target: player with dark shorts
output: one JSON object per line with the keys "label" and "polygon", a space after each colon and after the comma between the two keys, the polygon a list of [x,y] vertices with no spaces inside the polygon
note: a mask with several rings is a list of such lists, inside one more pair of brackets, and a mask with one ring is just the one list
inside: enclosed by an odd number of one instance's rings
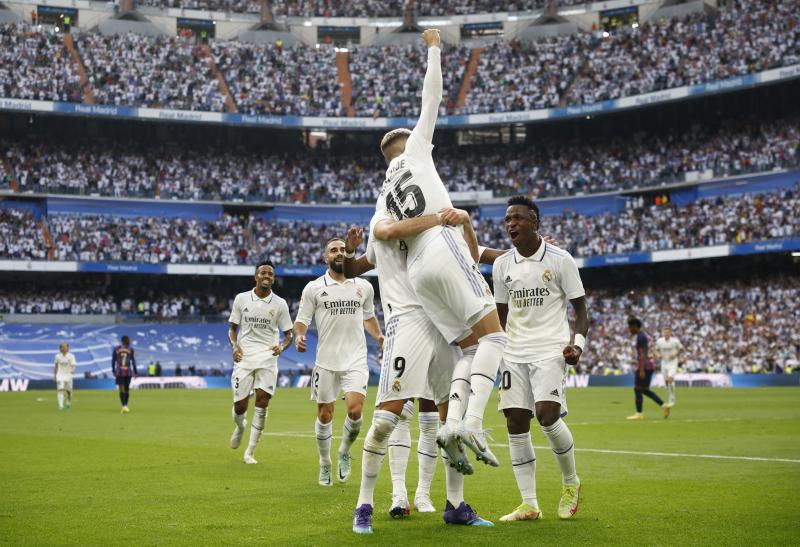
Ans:
{"label": "player with dark shorts", "polygon": [[121,341],[121,345],[116,346],[112,353],[112,369],[119,392],[120,401],[122,406],[121,413],[128,413],[129,388],[132,378],[136,376],[136,368],[134,350],[130,345],[130,340],[128,336],[122,336]]}
{"label": "player with dark shorts", "polygon": [[637,365],[635,373],[635,383],[634,387],[635,393],[636,413],[626,418],[629,420],[643,420],[644,416],[642,412],[643,404],[643,396],[647,396],[662,407],[664,418],[668,418],[670,411],[669,406],[665,405],[662,399],[650,389],[650,386],[654,369],[654,362],[650,354],[650,349],[651,345],[649,336],[642,329],[642,322],[637,318],[631,316],[628,320],[628,327],[631,334],[636,336],[636,349]]}

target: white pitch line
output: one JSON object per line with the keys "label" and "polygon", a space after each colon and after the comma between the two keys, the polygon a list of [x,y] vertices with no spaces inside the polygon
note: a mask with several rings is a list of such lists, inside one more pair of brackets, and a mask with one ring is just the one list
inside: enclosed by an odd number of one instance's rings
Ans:
{"label": "white pitch line", "polygon": [[[582,452],[617,455],[647,456],[662,457],[713,459],[739,461],[754,461],[763,462],[800,464],[800,459],[774,458],[760,457],[734,456],[707,454],[696,454],[661,452],[639,451],[583,448],[576,448],[576,452]],[[312,434],[296,432],[263,432],[264,435],[279,437],[304,438],[317,438]],[[492,447],[507,448],[509,444],[499,443],[489,443]],[[542,450],[550,449],[550,446],[535,446],[534,448]]]}

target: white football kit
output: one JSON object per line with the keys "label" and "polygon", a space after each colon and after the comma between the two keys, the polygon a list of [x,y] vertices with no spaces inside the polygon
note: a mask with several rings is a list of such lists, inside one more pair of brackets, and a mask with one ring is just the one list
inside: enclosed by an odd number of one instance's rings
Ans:
{"label": "white football kit", "polygon": [[678,365],[678,356],[683,347],[682,343],[675,337],[673,336],[668,340],[662,336],[656,340],[656,346],[661,357],[661,367],[662,373],[665,378],[674,378],[677,373]]}
{"label": "white football kit", "polygon": [[296,321],[309,326],[314,319],[318,333],[318,343],[313,374],[311,399],[319,403],[331,403],[336,401],[340,392],[366,394],[369,376],[364,321],[374,317],[374,289],[368,281],[358,278],[339,283],[326,274],[305,285]]}
{"label": "white football kit", "polygon": [[[408,251],[408,278],[424,311],[448,342],[458,341],[468,335],[472,326],[495,308],[490,289],[474,262],[460,230],[453,227],[437,226],[405,240]],[[378,212],[384,207],[395,220],[400,220],[438,213],[441,209],[453,207],[448,193],[437,172],[432,157],[432,139],[442,95],[441,54],[439,47],[430,47],[428,51],[428,65],[422,90],[422,108],[419,121],[406,142],[405,151],[390,162],[377,207]]]}
{"label": "white football kit", "polygon": [[64,354],[59,351],[56,355],[54,360],[54,364],[56,368],[56,378],[57,390],[63,390],[72,391],[73,387],[73,378],[77,365],[74,355],[70,352]]}
{"label": "white football kit", "polygon": [[537,401],[553,401],[561,404],[563,416],[566,412],[566,385],[567,365],[563,357],[563,350],[570,342],[571,335],[567,315],[568,301],[585,295],[576,263],[569,253],[542,241],[539,249],[531,257],[522,257],[515,248],[498,258],[493,265],[493,278],[496,302],[508,305],[506,331],[508,338],[501,368],[500,409],[524,408],[533,412]]}
{"label": "white football kit", "polygon": [[432,400],[437,404],[442,404],[448,399],[452,373],[461,351],[448,343],[424,313],[411,285],[407,273],[407,249],[404,240],[382,241],[373,236],[375,225],[382,220],[388,220],[392,218],[379,210],[372,219],[366,254],[368,261],[378,269],[378,277],[386,324],[384,350],[376,406],[387,401],[421,398]]}
{"label": "white football kit", "polygon": [[235,298],[228,322],[238,325],[237,342],[243,353],[243,357],[238,363],[234,363],[231,380],[234,402],[246,399],[254,389],[260,389],[271,395],[274,394],[278,375],[277,356],[272,355],[272,348],[280,343],[280,332],[286,332],[293,328],[288,306],[285,300],[272,292],[265,298],[259,298],[253,290],[238,294]]}

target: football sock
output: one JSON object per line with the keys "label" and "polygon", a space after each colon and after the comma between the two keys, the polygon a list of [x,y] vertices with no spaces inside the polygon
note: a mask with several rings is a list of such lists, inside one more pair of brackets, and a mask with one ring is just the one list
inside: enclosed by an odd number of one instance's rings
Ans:
{"label": "football sock", "polygon": [[66,390],[66,402],[67,406],[70,406],[72,397],[72,391],[70,390]]}
{"label": "football sock", "polygon": [[119,395],[120,401],[122,406],[125,406],[125,395],[123,391],[119,391]]}
{"label": "football sock", "polygon": [[409,457],[411,444],[410,423],[413,417],[414,403],[408,400],[404,405],[402,412],[388,442],[389,464],[392,482],[392,495],[407,498],[407,492],[405,482],[406,471]]}
{"label": "football sock", "polygon": [[637,390],[635,390],[635,398],[636,412],[640,414],[642,413],[643,403],[643,397],[641,391]]}
{"label": "football sock", "polygon": [[64,397],[63,390],[57,390],[57,397],[58,407],[59,409],[63,408],[64,404]]}
{"label": "football sock", "polygon": [[268,413],[268,408],[264,408],[256,407],[252,418],[251,429],[247,451],[248,453],[252,455],[258,443],[263,430]]}
{"label": "football sock", "polygon": [[674,405],[676,400],[675,395],[675,387],[674,382],[667,385],[668,398],[669,404]]}
{"label": "football sock", "polygon": [[332,426],[332,422],[323,425],[318,418],[315,423],[315,432],[319,454],[319,461],[320,465],[331,465],[330,450],[331,452]]}
{"label": "football sock", "polygon": [[436,437],[439,421],[439,416],[438,412],[420,412],[418,416],[419,426],[420,431],[418,445],[418,456],[419,474],[418,483],[414,497],[426,496],[430,497],[430,488],[438,459],[438,448],[436,444]]}
{"label": "football sock", "polygon": [[642,394],[648,397],[658,404],[660,406],[664,404],[662,399],[654,392],[649,389],[644,391],[643,390]]}
{"label": "football sock", "polygon": [[452,430],[460,424],[467,406],[469,398],[470,384],[469,378],[471,368],[478,346],[474,345],[466,348],[462,350],[462,356],[457,362],[453,372],[450,391],[447,418],[447,422]]}
{"label": "football sock", "polygon": [[472,363],[470,379],[471,385],[471,392],[465,418],[465,426],[471,430],[482,430],[484,413],[490,396],[493,391],[497,374],[507,339],[505,334],[501,332],[485,335],[480,339],[475,357]]}
{"label": "football sock", "polygon": [[372,424],[364,440],[361,482],[359,496],[356,507],[366,504],[374,505],[374,489],[385,455],[389,438],[398,423],[399,417],[391,412],[383,410],[376,410],[373,415]]}
{"label": "football sock", "polygon": [[512,466],[516,480],[523,502],[538,508],[535,479],[536,461],[534,448],[532,444],[530,432],[520,434],[508,434],[510,455]]}
{"label": "football sock", "polygon": [[244,423],[246,416],[246,412],[242,414],[236,414],[235,410],[235,406],[233,406],[232,409],[232,416],[233,420],[235,423],[239,428],[243,428],[244,427]]}
{"label": "football sock", "polygon": [[123,406],[127,406],[128,405],[129,397],[129,392],[126,391],[122,393],[122,401]]}
{"label": "football sock", "polygon": [[[447,499],[454,507],[458,507],[464,500],[464,494],[463,490],[464,482],[464,475],[459,472],[450,466],[446,453],[442,450],[442,459],[445,466],[446,488],[446,493]],[[444,426],[444,422],[439,425]]]}
{"label": "football sock", "polygon": [[343,427],[343,436],[338,451],[339,454],[349,454],[351,446],[358,436],[364,419],[353,420],[347,415]]}
{"label": "football sock", "polygon": [[547,438],[559,465],[562,473],[562,480],[564,484],[578,484],[578,479],[575,466],[573,435],[567,426],[560,417],[555,423],[548,427],[542,426],[542,431]]}

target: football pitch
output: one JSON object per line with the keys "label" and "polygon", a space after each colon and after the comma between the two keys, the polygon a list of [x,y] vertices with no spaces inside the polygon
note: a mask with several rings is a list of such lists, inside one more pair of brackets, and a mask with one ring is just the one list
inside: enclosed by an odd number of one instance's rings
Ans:
{"label": "football pitch", "polygon": [[[227,447],[232,426],[229,390],[133,391],[130,415],[120,415],[116,391],[77,391],[71,412],[57,412],[54,392],[0,393],[0,545],[69,544],[95,545],[238,544],[285,545],[394,544],[458,545],[557,544],[650,545],[702,544],[781,545],[800,543],[794,494],[800,489],[800,388],[680,389],[673,416],[666,421],[653,403],[645,400],[645,422],[628,422],[624,418],[633,412],[633,389],[593,388],[571,390],[569,424],[575,437],[577,466],[582,482],[581,506],[573,521],[560,521],[555,514],[561,485],[557,464],[537,426],[532,431],[537,454],[537,488],[545,520],[507,524],[498,522],[498,517],[514,509],[520,501],[509,459],[504,423],[493,401],[487,414],[501,468],[479,467],[466,481],[466,499],[482,516],[496,522],[494,529],[444,526],[440,514],[418,514],[399,521],[388,518],[391,488],[386,461],[376,491],[375,535],[360,537],[351,532],[352,514],[358,494],[362,441],[372,413],[367,411],[361,436],[355,445],[353,474],[349,483],[326,488],[317,485],[318,464],[313,429],[315,409],[304,389],[281,389],[272,401],[267,425],[256,455],[259,465],[246,466],[241,451]],[[444,508],[444,473],[440,462],[431,490],[438,511]],[[417,480],[416,450],[412,451],[407,478],[411,497]],[[338,404],[334,432],[339,436],[345,407]],[[411,438],[418,439],[415,416]]]}

